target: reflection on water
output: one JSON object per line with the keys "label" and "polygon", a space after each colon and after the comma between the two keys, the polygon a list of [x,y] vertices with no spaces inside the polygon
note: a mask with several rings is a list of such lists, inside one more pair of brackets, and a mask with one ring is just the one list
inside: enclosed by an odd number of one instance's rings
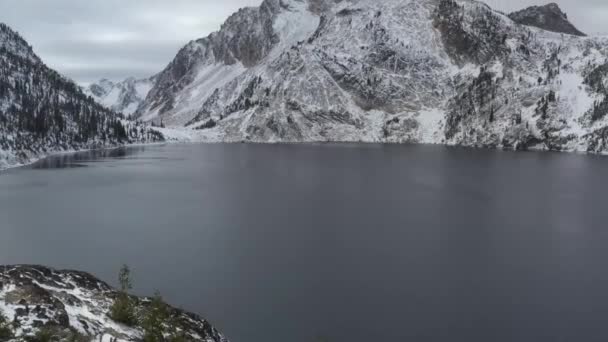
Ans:
{"label": "reflection on water", "polygon": [[91,163],[110,162],[114,159],[115,160],[131,159],[135,156],[144,152],[146,148],[145,146],[132,146],[128,147],[122,147],[111,149],[105,149],[84,151],[75,153],[60,154],[54,155],[39,161],[31,165],[30,168],[37,169],[51,169],[74,168],[86,167]]}

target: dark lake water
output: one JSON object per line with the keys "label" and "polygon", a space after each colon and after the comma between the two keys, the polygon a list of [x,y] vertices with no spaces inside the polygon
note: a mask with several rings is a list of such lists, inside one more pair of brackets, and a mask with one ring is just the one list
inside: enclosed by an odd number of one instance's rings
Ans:
{"label": "dark lake water", "polygon": [[134,269],[136,292],[147,295],[158,289],[169,302],[206,316],[234,342],[473,341],[494,342],[608,341],[608,157],[547,153],[522,153],[423,146],[345,145],[234,145],[175,145],[144,147],[53,157],[32,167],[0,172],[0,264],[29,263],[86,270],[114,284],[119,265],[126,262]]}

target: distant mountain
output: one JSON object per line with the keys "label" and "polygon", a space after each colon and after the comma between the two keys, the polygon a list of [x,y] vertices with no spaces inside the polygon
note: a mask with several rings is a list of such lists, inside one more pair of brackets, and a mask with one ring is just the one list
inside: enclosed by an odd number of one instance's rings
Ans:
{"label": "distant mountain", "polygon": [[[527,25],[540,26],[549,29],[576,33],[553,5],[512,15],[518,22],[478,1],[430,0],[264,0],[260,7],[242,9],[230,17],[218,32],[187,44],[161,73],[136,115],[145,120],[163,120],[166,125],[189,128],[197,139],[209,141],[255,141],[259,142],[344,141],[409,142],[530,149],[604,151],[608,149],[608,91],[607,38],[558,34]],[[561,21],[553,18],[550,13],[559,14]]]}
{"label": "distant mountain", "polygon": [[117,112],[122,113],[127,116],[131,116],[137,110],[139,106],[144,100],[151,89],[155,81],[155,77],[144,79],[129,78],[120,82],[113,82],[106,79],[103,79],[96,83],[90,85],[84,90],[86,94],[91,96],[98,102],[107,107]]}
{"label": "distant mountain", "polygon": [[568,19],[566,14],[562,11],[558,5],[554,3],[551,3],[544,6],[532,6],[520,11],[509,14],[509,17],[514,21],[521,24],[535,27],[550,31],[569,34],[579,36],[586,36],[583,32],[579,31]]}
{"label": "distant mountain", "polygon": [[129,143],[161,140],[163,135],[149,129],[145,125],[125,120],[123,116],[105,108],[83,93],[77,85],[46,66],[22,37],[6,25],[0,23],[0,169],[29,162],[54,152],[114,146]]}

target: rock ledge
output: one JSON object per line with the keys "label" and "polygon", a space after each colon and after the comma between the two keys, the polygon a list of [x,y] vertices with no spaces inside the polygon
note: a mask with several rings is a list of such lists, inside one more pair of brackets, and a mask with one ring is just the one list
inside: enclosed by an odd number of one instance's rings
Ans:
{"label": "rock ledge", "polygon": [[[40,330],[44,329],[66,333],[64,338],[58,336],[55,340],[69,340],[76,336],[89,341],[142,341],[143,331],[137,327],[128,327],[114,321],[108,317],[108,312],[119,292],[104,282],[85,272],[52,269],[47,267],[28,265],[18,265],[16,266],[0,266],[0,312],[4,317],[15,338],[9,341],[31,340]],[[174,308],[168,307],[169,314],[177,329],[185,335],[189,341],[227,342],[226,338],[209,323],[197,315]],[[150,298],[131,297],[137,312],[143,312],[151,302]]]}

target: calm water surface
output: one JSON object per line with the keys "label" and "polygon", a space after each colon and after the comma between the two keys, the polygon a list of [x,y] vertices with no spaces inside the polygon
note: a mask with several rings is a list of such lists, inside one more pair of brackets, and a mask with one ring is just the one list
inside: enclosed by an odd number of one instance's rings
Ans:
{"label": "calm water surface", "polygon": [[169,302],[204,315],[234,342],[472,341],[495,342],[608,341],[608,158],[556,153],[520,153],[419,146],[346,145],[237,145],[168,145],[54,157],[32,167],[0,173],[0,264],[31,263],[86,270],[114,284],[119,265],[127,262],[135,271],[136,292],[147,295],[159,289]]}

